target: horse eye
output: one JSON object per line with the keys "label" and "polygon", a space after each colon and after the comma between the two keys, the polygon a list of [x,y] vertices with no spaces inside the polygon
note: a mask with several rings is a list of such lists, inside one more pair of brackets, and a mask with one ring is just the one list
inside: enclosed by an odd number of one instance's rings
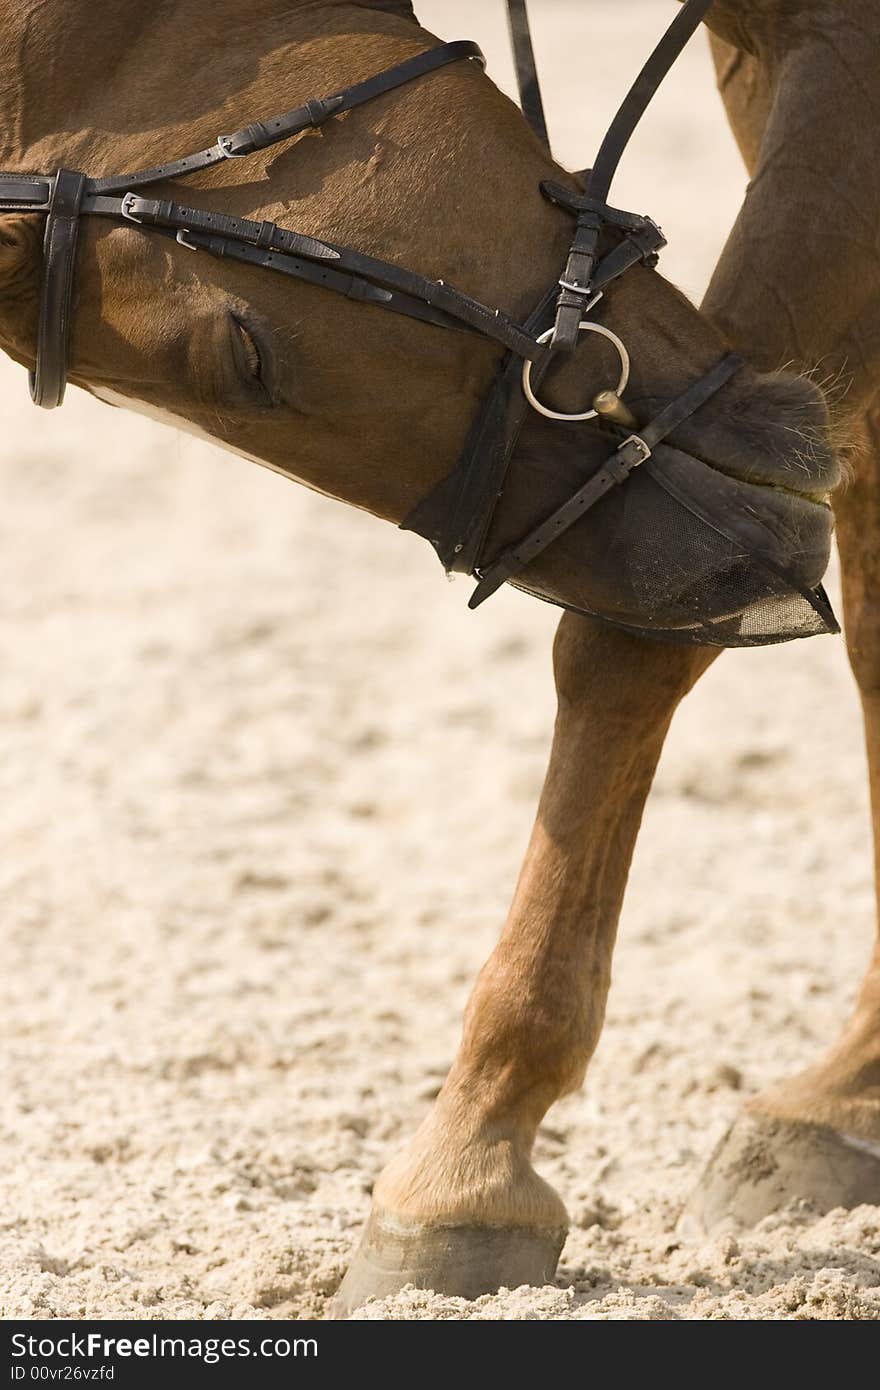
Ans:
{"label": "horse eye", "polygon": [[234,340],[237,360],[244,374],[257,382],[262,383],[263,362],[258,346],[252,334],[244,323],[237,318],[233,316]]}

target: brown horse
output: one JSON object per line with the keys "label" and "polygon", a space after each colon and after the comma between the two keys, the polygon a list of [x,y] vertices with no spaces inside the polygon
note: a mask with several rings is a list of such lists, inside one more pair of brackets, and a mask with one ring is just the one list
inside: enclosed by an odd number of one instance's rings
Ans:
{"label": "brown horse", "polygon": [[[673,709],[712,659],[711,651],[643,642],[583,619],[565,617],[554,654],[560,714],[538,820],[506,927],[469,1003],[461,1049],[426,1124],[377,1182],[371,1224],[345,1293],[349,1304],[410,1282],[468,1294],[550,1276],[567,1226],[565,1206],[530,1166],[534,1132],[550,1104],[581,1080],[601,1030],[617,919],[642,809]],[[187,252],[132,228],[89,225],[81,248],[70,379],[104,399],[168,416],[317,489],[397,522],[451,467],[498,362],[497,348]],[[21,171],[73,165],[97,174],[154,163],[264,115],[362,79],[434,43],[401,5],[256,1],[244,15],[225,0],[182,0],[155,13],[123,0],[101,15],[101,82],[92,81],[94,15],[84,0],[0,5],[0,56],[5,72],[2,167]],[[570,220],[536,193],[547,175],[576,184],[552,163],[516,111],[472,65],[459,63],[297,142],[194,178],[199,206],[275,220],[442,278],[522,319],[559,272],[570,237]],[[748,215],[736,231],[716,277],[709,303],[723,332],[652,271],[637,267],[608,294],[603,321],[627,342],[634,358],[632,401],[662,403],[711,366],[732,339],[770,372],[743,371],[691,424],[680,445],[753,488],[755,507],[770,525],[793,517],[791,548],[825,555],[830,515],[820,499],[837,481],[820,394],[802,377],[777,374],[787,360],[811,367],[837,350],[842,363],[850,329],[860,357],[849,399],[855,409],[867,403],[872,361],[860,307],[835,318],[823,300],[800,311],[810,267],[827,264],[829,218],[805,217],[807,166],[792,211],[770,176],[750,193],[768,234],[756,240]],[[40,262],[39,220],[20,216],[0,226],[0,342],[17,361],[33,366]],[[536,417],[528,426],[510,484],[515,505],[524,505],[556,470],[581,469],[607,452],[591,425],[550,429]],[[862,1011],[854,1104],[795,1105],[789,1116],[874,1140],[880,1136],[870,1073],[877,1033]],[[798,90],[801,27],[777,25],[770,1],[756,9],[755,30],[773,35],[743,72],[759,97]],[[577,353],[553,387],[560,408],[574,408],[609,380],[611,357]],[[562,560],[547,557],[560,598],[578,601],[595,538],[578,526]],[[787,311],[775,337],[747,287],[761,282],[771,243],[786,246],[773,289]],[[776,99],[767,160],[785,166],[799,114]],[[176,54],[193,50],[198,37],[200,62],[180,85]],[[848,242],[834,263],[835,275],[856,283]],[[865,272],[857,283],[870,298],[880,281]],[[790,250],[806,243],[806,268]]]}

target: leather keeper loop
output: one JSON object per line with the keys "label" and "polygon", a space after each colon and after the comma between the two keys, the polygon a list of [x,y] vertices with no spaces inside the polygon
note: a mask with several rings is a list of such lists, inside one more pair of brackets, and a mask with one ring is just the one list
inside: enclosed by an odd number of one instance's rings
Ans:
{"label": "leather keeper loop", "polygon": [[271,249],[273,243],[276,230],[276,226],[273,222],[264,220],[260,226],[260,230],[255,242],[255,245],[262,249]]}

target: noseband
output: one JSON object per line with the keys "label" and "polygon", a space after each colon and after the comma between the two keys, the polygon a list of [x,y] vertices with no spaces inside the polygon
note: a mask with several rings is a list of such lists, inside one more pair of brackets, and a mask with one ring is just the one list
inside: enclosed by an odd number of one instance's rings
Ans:
{"label": "noseband", "polygon": [[[35,371],[29,375],[34,403],[48,410],[61,404],[66,384],[77,239],[82,215],[103,217],[177,240],[181,247],[284,274],[359,301],[437,326],[482,335],[506,349],[496,377],[455,470],[416,507],[402,525],[430,539],[446,568],[474,574],[480,580],[469,602],[475,607],[527,565],[651,455],[654,447],[713,396],[744,364],[731,352],[641,427],[605,422],[620,440],[601,468],[567,501],[520,540],[490,560],[484,554],[487,535],[519,435],[531,408],[555,419],[583,420],[595,411],[564,416],[543,404],[540,393],[551,364],[572,355],[582,332],[610,338],[622,361],[616,396],[624,391],[630,363],[624,346],[612,332],[586,317],[607,286],[636,264],[654,265],[666,239],[652,219],[612,208],[607,200],[613,175],[632,134],[660,84],[707,11],[712,0],[686,0],[616,114],[581,193],[552,182],[542,184],[543,194],[574,217],[575,229],[567,264],[523,326],[447,284],[344,247],[264,221],[224,215],[150,195],[151,189],[278,144],[454,62],[485,60],[476,43],[445,43],[348,88],[218,138],[214,145],[188,156],[134,173],[97,178],[63,168],[53,175],[0,174],[0,213],[27,212],[45,215],[42,289]],[[508,0],[523,108],[538,135],[546,144],[546,129],[523,0]],[[616,233],[614,249],[599,255],[600,235],[609,227]]]}

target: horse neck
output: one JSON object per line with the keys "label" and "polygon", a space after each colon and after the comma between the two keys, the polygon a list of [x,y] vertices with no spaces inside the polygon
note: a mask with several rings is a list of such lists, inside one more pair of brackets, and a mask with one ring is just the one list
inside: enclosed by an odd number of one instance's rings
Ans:
{"label": "horse neck", "polygon": [[786,363],[817,372],[820,380],[842,378],[848,387],[848,403],[857,409],[875,394],[880,362],[875,326],[880,308],[880,191],[876,173],[880,156],[880,101],[875,82],[880,63],[880,37],[875,21],[865,26],[841,22],[833,35],[804,33],[790,50],[776,55],[761,49],[752,57],[717,46],[716,60],[731,121],[752,176],[745,201],[707,293],[703,306],[734,342],[760,366],[771,369]]}

